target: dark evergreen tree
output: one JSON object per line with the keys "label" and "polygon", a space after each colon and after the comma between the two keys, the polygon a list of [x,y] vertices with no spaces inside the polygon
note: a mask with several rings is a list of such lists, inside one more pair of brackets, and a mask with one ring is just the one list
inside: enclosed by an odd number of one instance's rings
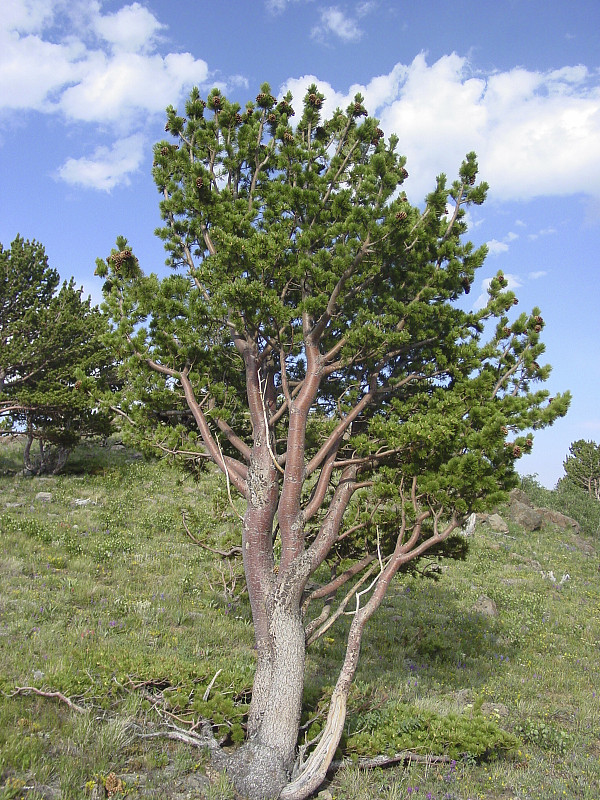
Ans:
{"label": "dark evergreen tree", "polygon": [[[97,308],[92,308],[89,299],[84,300],[72,280],[59,287],[60,279],[57,271],[50,268],[42,245],[17,237],[9,249],[0,248],[0,412],[3,433],[23,432],[28,437],[23,460],[29,472],[59,471],[64,465],[69,453],[82,437],[109,433],[110,419],[107,413],[96,408],[87,389],[90,381],[107,383],[112,366],[112,358],[99,339],[106,330],[106,321]],[[35,440],[39,445],[39,455],[34,458],[30,448]]]}
{"label": "dark evergreen tree", "polygon": [[[169,107],[166,128],[173,138],[156,145],[154,169],[164,227],[159,229],[174,274],[144,276],[124,238],[96,271],[105,278],[106,306],[113,319],[112,345],[123,364],[120,409],[130,436],[159,450],[213,460],[230,489],[243,497],[247,506],[240,531],[246,577],[255,628],[257,661],[246,742],[236,753],[221,757],[243,796],[305,799],[321,784],[342,734],[349,688],[355,671],[365,624],[380,604],[394,576],[427,553],[443,554],[468,514],[497,503],[516,482],[515,461],[533,446],[532,430],[550,424],[568,411],[568,394],[553,399],[537,386],[550,372],[537,361],[543,352],[541,312],[513,314],[516,299],[502,273],[492,279],[487,307],[470,313],[461,302],[486,254],[465,241],[465,206],[483,203],[487,185],[478,182],[475,154],[468,154],[453,184],[440,175],[422,210],[411,206],[401,188],[408,175],[394,136],[386,140],[375,119],[368,117],[361,95],[326,121],[320,115],[324,97],[313,85],[305,96],[295,127],[291,95],[277,101],[266,83],[244,110],[214,89],[204,101],[194,89],[181,116]],[[353,614],[347,644],[322,737],[304,762],[297,751],[306,651],[344,613]]]}
{"label": "dark evergreen tree", "polygon": [[566,475],[566,480],[576,486],[585,490],[590,497],[600,500],[600,446],[594,442],[581,439],[572,443],[569,448],[570,454],[563,463]]}

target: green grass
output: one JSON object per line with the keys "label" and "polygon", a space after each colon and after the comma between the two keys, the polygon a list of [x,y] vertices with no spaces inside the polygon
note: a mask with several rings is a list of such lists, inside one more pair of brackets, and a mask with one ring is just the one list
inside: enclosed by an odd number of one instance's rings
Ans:
{"label": "green grass", "polygon": [[[218,476],[206,471],[198,483],[169,464],[134,459],[129,452],[98,448],[80,448],[64,476],[28,479],[19,472],[19,444],[1,444],[0,456],[0,800],[12,798],[82,800],[111,772],[123,779],[128,797],[169,797],[178,781],[206,770],[205,755],[180,743],[138,736],[160,722],[157,705],[183,721],[210,714],[228,743],[239,741],[253,669],[253,638],[240,564],[217,559],[188,539],[181,521],[184,510],[189,529],[217,549],[229,549],[239,534],[239,523]],[[438,584],[407,577],[396,584],[365,635],[344,741],[347,754],[355,756],[422,741],[423,752],[448,752],[455,762],[435,765],[420,763],[363,773],[353,766],[340,771],[325,790],[340,800],[367,798],[428,798],[438,800],[539,800],[550,798],[597,800],[600,795],[600,611],[598,585],[598,540],[550,528],[528,535],[512,525],[507,536],[477,528],[467,562],[449,562]],[[342,656],[342,643],[333,635],[318,642],[309,656],[305,718],[317,717]],[[62,693],[88,710],[80,715],[56,699],[12,693],[24,685]],[[217,780],[190,797],[232,797],[225,781]],[[495,600],[498,618],[485,617],[473,609],[482,593]],[[514,748],[481,748],[498,733],[519,739]],[[559,587],[541,574],[552,570],[558,581],[567,572],[571,578]],[[39,491],[52,493],[49,503],[35,498]],[[206,702],[205,689],[220,669]]]}

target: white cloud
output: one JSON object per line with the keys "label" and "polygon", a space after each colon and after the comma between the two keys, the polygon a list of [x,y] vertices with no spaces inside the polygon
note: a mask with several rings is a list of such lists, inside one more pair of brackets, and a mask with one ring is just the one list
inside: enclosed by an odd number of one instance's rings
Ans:
{"label": "white cloud", "polygon": [[535,271],[528,273],[528,278],[531,280],[536,280],[546,276],[548,274],[547,271],[543,270],[537,270],[539,271]]}
{"label": "white cloud", "polygon": [[165,26],[160,23],[152,13],[136,2],[131,5],[125,6],[115,13],[97,16],[94,25],[95,29],[99,36],[107,42],[117,51],[137,52],[149,50],[154,44],[156,33]]}
{"label": "white cloud", "polygon": [[123,184],[128,185],[130,181],[129,175],[140,167],[143,156],[144,137],[140,134],[135,134],[126,138],[116,141],[111,148],[104,146],[97,148],[91,158],[69,158],[58,171],[58,177],[67,183],[85,188],[90,188],[109,192],[115,187]]}
{"label": "white cloud", "polygon": [[85,50],[79,42],[73,41],[62,44],[57,44],[42,40],[38,35],[28,35],[21,38],[15,34],[0,36],[0,110],[13,109],[26,109],[42,111],[52,111],[52,99],[66,85],[78,79],[80,72],[80,59]]}
{"label": "white cloud", "polygon": [[530,234],[527,237],[531,240],[535,240],[541,236],[552,235],[557,233],[556,229],[552,227],[547,227],[549,228],[542,229],[537,232],[538,233]]}
{"label": "white cloud", "polygon": [[357,16],[362,17],[367,15],[373,11],[378,7],[379,3],[375,0],[364,0],[364,2],[359,2],[356,7],[356,12]]}
{"label": "white cloud", "polygon": [[320,23],[313,28],[311,33],[312,37],[323,41],[329,34],[333,34],[345,42],[354,42],[359,40],[362,36],[362,32],[355,19],[348,16],[337,6],[334,6],[320,9]]}
{"label": "white cloud", "polygon": [[119,53],[113,56],[98,53],[89,59],[87,74],[75,85],[65,89],[60,100],[60,107],[68,117],[77,120],[119,123],[125,121],[132,115],[142,111],[161,113],[168,104],[177,101],[186,87],[202,83],[208,78],[208,68],[206,62],[194,59],[189,53],[147,56],[134,53]]}
{"label": "white cloud", "polygon": [[136,170],[143,156],[134,149],[142,143],[141,132],[153,115],[163,115],[166,105],[178,103],[193,85],[205,85],[209,78],[208,63],[187,53],[172,52],[164,55],[157,52],[158,34],[164,26],[149,10],[137,2],[123,6],[114,13],[103,14],[99,0],[3,0],[2,17],[0,21],[0,113],[16,110],[61,114],[69,121],[109,125],[118,139],[111,149],[100,149],[91,159],[72,157],[57,172],[63,180],[80,185],[108,190],[127,181],[127,171]]}
{"label": "white cloud", "polygon": [[265,8],[272,13],[280,13],[284,11],[289,1],[290,0],[265,0]]}
{"label": "white cloud", "polygon": [[317,84],[320,91],[326,96],[322,108],[322,113],[324,118],[331,116],[338,107],[345,109],[351,102],[358,92],[365,97],[365,106],[368,110],[372,114],[383,108],[396,98],[402,82],[405,78],[407,73],[407,67],[398,63],[389,74],[375,77],[366,85],[353,84],[345,94],[335,90],[330,83],[321,80],[314,75],[305,75],[299,78],[288,79],[279,89],[281,97],[289,90],[292,94],[295,102],[298,107],[305,96],[308,86],[313,83]]}
{"label": "white cloud", "polygon": [[32,33],[40,30],[44,24],[51,20],[54,12],[55,0],[3,0],[2,9],[2,19],[0,26],[5,30],[14,30],[23,33]]}
{"label": "white cloud", "polygon": [[[43,2],[45,10],[34,18],[29,13],[30,0],[11,0],[10,26],[4,24],[0,34],[0,110],[25,109],[49,112],[63,111],[72,120],[118,123],[129,122],[129,117],[138,112],[161,113],[169,103],[175,103],[193,84],[204,84],[209,74],[207,63],[187,53],[169,53],[165,57],[155,52],[156,34],[163,26],[149,11],[137,3],[123,7],[114,14],[101,15],[97,0],[87,0],[74,8],[73,12],[85,29],[80,37],[66,36],[56,42],[43,37],[43,26],[52,22],[52,10],[56,11],[59,3]],[[20,35],[19,27],[40,28],[37,34]],[[100,36],[103,47],[90,45],[88,39]]]}
{"label": "white cloud", "polygon": [[[480,177],[490,184],[492,197],[498,200],[523,200],[545,195],[566,195],[581,193],[593,196],[600,196],[600,84],[597,73],[592,74],[582,65],[544,72],[516,69],[489,75],[473,75],[466,59],[455,54],[444,56],[430,65],[423,53],[407,65],[398,63],[391,72],[373,79],[369,84],[351,86],[347,93],[336,92],[328,83],[312,78],[327,96],[335,98],[333,106],[345,107],[356,91],[363,92],[368,112],[377,114],[387,135],[394,132],[399,136],[399,150],[407,156],[410,178],[405,187],[412,200],[419,202],[432,187],[437,174],[445,171],[452,180],[466,152],[476,150],[480,166]],[[302,84],[303,79],[286,81],[285,87]]]}
{"label": "white cloud", "polygon": [[486,243],[488,249],[489,255],[494,256],[509,250],[508,244],[503,242],[493,239]]}

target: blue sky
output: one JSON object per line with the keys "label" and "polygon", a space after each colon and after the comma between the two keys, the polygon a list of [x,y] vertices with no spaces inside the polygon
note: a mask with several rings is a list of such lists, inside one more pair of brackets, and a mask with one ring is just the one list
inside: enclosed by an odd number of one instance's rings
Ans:
{"label": "blue sky", "polygon": [[216,84],[243,105],[266,79],[278,95],[289,87],[297,98],[314,78],[327,97],[326,111],[347,103],[357,90],[387,135],[397,133],[410,176],[405,185],[410,199],[419,204],[441,171],[453,178],[466,151],[478,152],[481,177],[491,185],[488,203],[472,212],[470,236],[475,243],[488,242],[490,253],[471,296],[476,304],[490,276],[502,268],[520,297],[519,311],[539,304],[545,319],[546,358],[554,367],[548,387],[552,393],[570,389],[574,396],[570,415],[536,436],[533,453],[520,461],[519,469],[551,487],[561,475],[569,444],[579,438],[600,440],[600,339],[598,273],[600,254],[600,3],[596,0],[479,0],[429,1],[352,0],[147,0],[2,0],[0,35],[0,241],[7,247],[17,234],[44,243],[52,266],[65,278],[72,276],[99,302],[101,282],[93,276],[95,257],[107,255],[118,233],[128,237],[146,272],[163,270],[164,253],[153,232],[159,223],[158,198],[151,176],[152,143],[164,136],[164,109],[169,102],[179,107],[193,84],[206,91]]}

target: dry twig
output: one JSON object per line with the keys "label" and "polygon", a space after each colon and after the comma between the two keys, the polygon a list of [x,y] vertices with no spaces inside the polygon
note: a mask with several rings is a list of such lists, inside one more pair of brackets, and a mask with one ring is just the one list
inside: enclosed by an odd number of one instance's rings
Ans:
{"label": "dry twig", "polygon": [[230,558],[236,555],[241,555],[243,552],[241,546],[234,546],[228,551],[222,551],[208,546],[193,535],[186,524],[185,511],[182,511],[182,518],[184,529],[191,540],[197,545],[207,550],[224,558]]}
{"label": "dry twig", "polygon": [[14,691],[9,695],[10,697],[32,693],[38,696],[49,698],[55,698],[64,703],[70,708],[78,713],[86,713],[86,709],[78,705],[59,691],[51,692],[47,692],[34,687],[24,686],[26,687],[15,687]]}

